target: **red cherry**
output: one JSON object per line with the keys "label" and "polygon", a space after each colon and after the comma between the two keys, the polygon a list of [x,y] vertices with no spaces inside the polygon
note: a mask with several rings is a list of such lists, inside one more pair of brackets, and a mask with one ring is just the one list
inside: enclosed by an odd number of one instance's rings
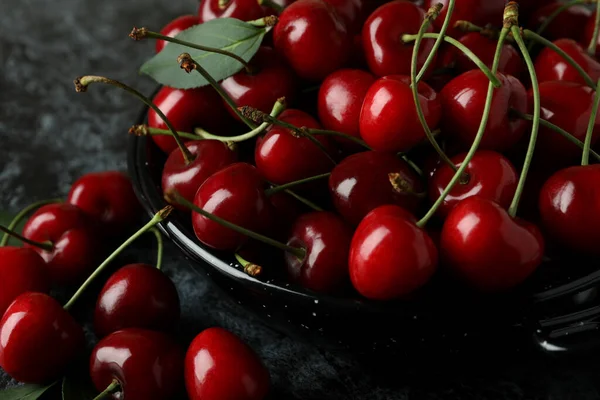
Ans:
{"label": "red cherry", "polygon": [[[409,165],[393,153],[377,152],[370,151],[352,155],[346,158],[334,168],[329,179],[329,187],[333,202],[338,212],[352,225],[358,225],[365,216],[374,209],[385,204],[395,204],[415,213],[420,203],[419,195],[424,189],[418,177],[414,174]],[[390,174],[399,174],[413,193],[406,192],[394,187],[390,180]]]}
{"label": "red cherry", "polygon": [[[255,162],[258,170],[266,180],[279,185],[328,172],[332,169],[333,163],[319,147],[308,138],[294,136],[289,129],[278,126],[273,126],[266,135],[257,140],[255,150]],[[298,127],[304,127],[317,129],[321,128],[318,122],[308,114],[296,109],[288,109],[279,115],[278,119]],[[314,137],[328,150],[330,154],[334,154],[332,143],[327,136],[320,135]]]}
{"label": "red cherry", "polygon": [[352,239],[349,258],[350,278],[356,290],[366,298],[374,300],[390,300],[407,296],[423,286],[433,275],[437,266],[437,250],[432,240],[423,229],[417,227],[414,217],[401,207],[388,205],[377,208],[369,213],[358,226]]}
{"label": "red cherry", "polygon": [[[413,49],[412,45],[405,44],[402,40],[402,35],[417,33],[425,16],[425,12],[415,4],[405,0],[395,0],[379,7],[371,14],[365,23],[362,30],[364,52],[370,70],[377,76],[382,76],[399,74],[404,75],[410,74],[410,65]],[[423,65],[433,46],[434,40],[424,40],[419,50],[418,63],[419,68]],[[432,32],[434,28],[430,27],[426,32]]]}
{"label": "red cherry", "polygon": [[134,192],[131,181],[126,175],[117,171],[106,171],[97,173],[89,173],[79,178],[71,187],[68,197],[67,202],[78,207],[92,218],[103,223],[106,232],[113,234],[128,229],[137,222],[140,214],[141,207]]}
{"label": "red cherry", "polygon": [[116,379],[120,384],[120,391],[112,395],[112,399],[138,399],[157,400],[177,398],[182,390],[183,362],[184,358],[183,351],[177,343],[164,333],[141,329],[131,328],[115,332],[99,341],[92,352],[90,360],[90,375],[95,386],[98,391],[103,391]]}
{"label": "red cherry", "polygon": [[279,17],[279,21],[273,29],[274,47],[285,57],[293,69],[301,78],[311,81],[320,81],[328,75],[343,66],[350,56],[351,44],[351,37],[341,17],[337,15],[333,7],[322,0],[298,0],[287,7]]}
{"label": "red cherry", "polygon": [[233,18],[245,21],[249,21],[259,19],[265,15],[265,10],[259,4],[257,0],[230,0],[223,2],[220,0],[202,0],[199,5],[198,16],[200,22],[206,22],[213,19],[220,18]]}
{"label": "red cherry", "polygon": [[29,292],[19,295],[8,308],[0,321],[0,366],[10,376],[20,382],[41,384],[47,383],[60,376],[71,361],[83,350],[84,342],[84,334],[82,329],[72,317],[58,302],[48,295],[41,293]]}
{"label": "red cherry", "polygon": [[480,291],[489,292],[497,292],[509,290],[520,284],[535,271],[540,264],[544,253],[544,242],[540,232],[536,226],[524,220],[512,218],[504,209],[494,202],[474,195],[464,200],[454,207],[446,219],[442,231],[440,251],[444,262],[453,272],[470,286]]}
{"label": "red cherry", "polygon": [[300,247],[306,249],[306,256],[301,260],[296,256],[286,252],[285,257],[288,273],[292,281],[297,282],[304,287],[316,292],[329,293],[334,293],[348,286],[349,281],[348,270],[348,254],[352,235],[352,231],[341,218],[331,212],[312,212],[300,216],[293,225],[287,244],[293,247]]}
{"label": "red cherry", "polygon": [[[196,25],[200,23],[198,16],[194,15],[184,15],[176,18],[163,27],[159,34],[169,37],[174,37],[183,31]],[[156,53],[159,53],[169,42],[162,40],[156,40],[155,45]]]}
{"label": "red cherry", "polygon": [[47,270],[52,281],[60,285],[67,285],[77,283],[86,277],[94,269],[98,256],[99,243],[86,215],[77,207],[67,203],[46,205],[38,209],[28,220],[23,229],[23,236],[33,241],[40,242],[51,242],[54,247],[51,251],[25,244],[26,247],[30,247],[42,257],[46,263]]}
{"label": "red cherry", "polygon": [[[186,164],[183,154],[179,148],[174,149],[167,159],[163,167],[162,178],[162,184],[163,194],[172,190],[176,190],[185,198],[192,202],[199,187],[213,174],[231,164],[237,162],[237,153],[231,150],[225,143],[215,140],[199,140],[185,143],[186,147],[195,158],[191,163]],[[182,210],[188,209],[177,204],[174,206]]]}
{"label": "red cherry", "polygon": [[38,254],[31,249],[15,247],[0,247],[0,316],[4,314],[9,305],[21,294],[27,292],[48,292],[49,286],[45,262]]}
{"label": "red cherry", "polygon": [[[441,124],[442,131],[459,140],[465,146],[471,146],[478,130],[486,99],[489,81],[485,74],[479,70],[471,70],[460,75],[448,83],[440,93],[440,98],[443,112]],[[519,80],[509,75],[497,74],[503,86],[494,90],[490,114],[485,133],[479,148],[500,151],[509,149],[517,143],[527,128],[527,124],[524,120],[509,117],[509,110],[514,109],[521,112],[526,112],[528,103],[526,90]]]}
{"label": "red cherry", "polygon": [[[515,193],[519,178],[515,169],[509,160],[499,153],[484,150],[476,153],[465,170],[469,177],[468,183],[457,183],[438,209],[438,215],[445,217],[462,200],[472,196],[478,196],[498,203],[501,207],[508,209]],[[429,198],[434,203],[442,194],[455,173],[447,164],[441,164],[429,182]],[[452,158],[452,162],[459,168],[462,164],[467,153],[462,153]]]}
{"label": "red cherry", "polygon": [[[591,11],[586,7],[582,5],[573,5],[564,10],[546,27],[542,33],[544,37],[550,40],[554,40],[564,38],[568,38],[576,40],[581,40],[584,34],[585,27],[591,15]],[[545,20],[559,8],[565,4],[563,2],[553,1],[541,7],[540,7],[533,13],[529,19],[528,25],[529,29],[536,31]]]}
{"label": "red cherry", "polygon": [[[483,26],[490,24],[494,26],[501,26],[503,21],[503,13],[506,1],[504,0],[456,0],[455,6],[447,32],[449,36],[459,37],[464,33],[460,30],[453,27],[456,21],[463,20],[470,21],[476,25]],[[434,21],[435,27],[439,30],[444,22],[448,8],[449,0],[424,0],[424,9],[427,10],[439,2],[443,5],[442,11],[438,17]]]}
{"label": "red cherry", "polygon": [[364,0],[325,0],[329,4],[333,6],[338,15],[342,18],[349,32],[354,33],[360,32],[363,24],[367,16],[365,12]]}
{"label": "red cherry", "polygon": [[[426,139],[424,130],[418,118],[410,86],[410,78],[406,76],[392,75],[378,79],[368,90],[363,103],[360,116],[360,133],[365,142],[376,151],[392,151],[405,152]],[[442,112],[436,92],[424,82],[418,83],[419,100],[426,120],[430,129],[434,129],[437,125]]]}
{"label": "red cherry", "polygon": [[[490,68],[492,68],[495,53],[498,42],[477,32],[472,32],[461,37],[459,41],[468,48],[484,63]],[[511,75],[518,78],[523,70],[523,63],[517,50],[509,44],[504,44],[501,53],[498,71],[506,75]],[[450,52],[457,71],[462,73],[476,68],[475,64],[462,52],[453,47]]]}
{"label": "red cherry", "polygon": [[[544,48],[539,54],[535,61],[535,70],[539,82],[554,81],[569,81],[586,84],[585,80],[581,76],[573,67],[566,62],[563,58],[550,48]],[[552,42],[570,56],[576,63],[580,65],[593,81],[597,81],[600,77],[600,64],[594,58],[590,57],[584,49],[576,42],[570,39],[560,39]]]}
{"label": "red cherry", "polygon": [[[595,26],[596,13],[594,12],[586,22],[583,37],[581,41],[582,46],[586,48],[592,40]],[[600,54],[600,36],[596,44],[596,51],[595,55],[597,58]]]}
{"label": "red cherry", "polygon": [[252,349],[233,334],[221,328],[214,327],[204,330],[193,340],[188,349],[185,359],[185,380],[188,396],[193,400],[217,399],[222,400],[263,400],[269,392],[270,380],[269,372]]}

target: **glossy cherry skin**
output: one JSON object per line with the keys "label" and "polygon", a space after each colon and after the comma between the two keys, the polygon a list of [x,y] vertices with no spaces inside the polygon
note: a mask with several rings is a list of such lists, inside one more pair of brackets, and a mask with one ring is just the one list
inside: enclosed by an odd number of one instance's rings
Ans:
{"label": "glossy cherry skin", "polygon": [[[461,20],[470,21],[476,25],[483,26],[490,23],[494,26],[501,26],[503,21],[503,13],[505,5],[505,0],[456,0],[455,6],[447,33],[452,36],[459,37],[464,33],[458,29],[453,28],[455,22]],[[442,11],[438,17],[433,21],[437,31],[440,29],[445,19],[448,7],[449,0],[425,0],[423,7],[426,10],[438,3],[443,5]]]}
{"label": "glossy cherry skin", "polygon": [[600,250],[598,245],[600,238],[600,232],[596,223],[600,221],[600,188],[598,184],[600,177],[600,164],[585,166],[574,166],[559,171],[546,181],[540,193],[539,202],[539,208],[544,228],[549,232],[552,237],[567,248],[589,254],[599,254]]}
{"label": "glossy cherry skin", "polygon": [[275,49],[286,58],[289,64],[299,77],[309,81],[321,81],[328,75],[343,66],[349,58],[351,49],[352,39],[344,22],[331,5],[321,0],[298,0],[287,7],[279,17],[279,21],[273,29],[273,37]]}
{"label": "glossy cherry skin", "polygon": [[[380,77],[388,75],[408,75],[410,71],[410,65],[413,49],[412,45],[408,45],[402,41],[402,34],[417,34],[425,15],[423,10],[412,2],[401,0],[395,0],[379,7],[367,19],[362,30],[362,40],[366,60],[371,72]],[[421,67],[424,63],[433,46],[434,40],[423,40],[418,54],[418,66]],[[430,27],[427,31],[432,32],[434,28]]]}
{"label": "glossy cherry skin", "polygon": [[304,248],[307,252],[303,260],[290,253],[285,253],[285,258],[288,274],[293,282],[297,282],[302,286],[316,292],[325,293],[335,293],[347,287],[349,282],[348,267],[348,255],[353,231],[339,216],[333,213],[325,211],[321,212],[313,212],[301,215],[293,224],[287,244],[294,247]]}
{"label": "glossy cherry skin", "polygon": [[[369,146],[375,151],[405,152],[426,139],[425,133],[417,115],[411,90],[409,76],[391,75],[379,79],[373,83],[367,92],[362,106],[359,123],[360,135]],[[442,112],[437,93],[423,81],[418,83],[419,100],[428,125],[432,130],[436,128],[441,116]]]}
{"label": "glossy cherry skin", "polygon": [[45,262],[36,252],[29,248],[24,248],[7,246],[5,247],[0,247],[0,316],[4,314],[9,305],[21,294],[27,292],[40,292],[45,293],[50,289],[47,274]]}
{"label": "glossy cherry skin", "polygon": [[[278,126],[272,126],[266,135],[257,139],[255,150],[255,161],[257,169],[265,179],[278,185],[325,173],[333,169],[333,163],[319,147],[308,138],[294,136],[289,129]],[[288,109],[279,115],[279,119],[295,126],[319,129],[321,127],[317,121],[308,114],[303,111],[295,109]],[[315,135],[314,137],[327,149],[330,154],[335,154],[332,142],[327,136]]]}
{"label": "glossy cherry skin", "polygon": [[[573,39],[578,41],[582,39],[585,27],[591,15],[591,11],[586,7],[582,5],[574,5],[562,11],[544,30],[542,34],[546,39],[553,40],[567,38]],[[536,31],[544,21],[560,7],[565,4],[558,1],[553,1],[535,10],[529,19],[528,28]]]}
{"label": "glossy cherry skin", "polygon": [[[329,188],[332,199],[337,211],[353,226],[358,225],[365,216],[374,209],[385,204],[395,204],[402,207],[411,212],[416,212],[420,202],[419,194],[423,192],[423,185],[407,163],[400,158],[394,153],[368,151],[348,156],[333,169],[329,181]],[[407,192],[393,186],[390,180],[389,174],[399,174],[406,182],[412,193]]]}
{"label": "glossy cherry skin", "polygon": [[[200,23],[197,15],[183,15],[176,18],[163,27],[160,32],[163,36],[172,37],[176,36],[183,31],[196,25]],[[156,53],[159,53],[169,42],[162,40],[156,40],[155,45]]]}
{"label": "glossy cherry skin", "polygon": [[78,207],[93,219],[102,223],[104,232],[114,235],[118,232],[130,229],[139,219],[141,207],[133,189],[131,181],[126,175],[118,171],[105,171],[96,173],[89,173],[79,178],[72,186],[68,195],[67,202]]}
{"label": "glossy cherry skin", "polygon": [[355,33],[360,32],[363,24],[367,16],[365,8],[365,0],[324,0],[334,8],[337,14],[341,17],[350,33]]}
{"label": "glossy cherry skin", "polygon": [[90,375],[95,386],[98,391],[103,391],[116,379],[121,385],[120,391],[112,395],[112,399],[134,400],[138,399],[157,400],[177,398],[183,388],[183,366],[184,354],[179,345],[165,333],[135,328],[130,328],[115,332],[99,341],[93,349],[90,359]]}
{"label": "glossy cherry skin", "polygon": [[68,312],[53,298],[43,293],[26,292],[18,296],[8,308],[0,321],[0,367],[10,376],[20,382],[41,384],[50,382],[54,379],[61,376],[68,364],[84,349],[84,334],[82,329]]}
{"label": "glossy cherry skin", "polygon": [[442,230],[440,250],[443,262],[454,274],[475,290],[490,293],[506,291],[514,288],[532,274],[541,263],[544,252],[544,241],[538,228],[529,222],[511,217],[508,212],[493,201],[477,196],[472,196],[459,203],[450,213],[446,219]]}
{"label": "glossy cherry skin", "polygon": [[[167,159],[163,167],[162,176],[162,188],[164,193],[175,190],[182,196],[192,202],[198,189],[211,175],[228,166],[236,162],[238,158],[237,153],[229,148],[225,143],[215,140],[200,140],[187,142],[185,146],[195,158],[191,163],[187,164],[179,148],[174,149]],[[188,210],[183,206],[174,203],[175,207],[182,210]]]}
{"label": "glossy cherry skin", "polygon": [[[182,90],[163,86],[153,99],[153,103],[162,111],[177,131],[193,133],[194,128],[201,127],[214,134],[224,133],[229,134],[228,130],[232,125],[232,120],[217,92],[209,86],[195,89]],[[161,135],[152,136],[153,141],[167,154],[171,153],[177,146],[175,141],[171,136]],[[151,108],[148,112],[148,125],[155,128],[168,129],[162,120]]]}
{"label": "glossy cherry skin", "polygon": [[229,0],[224,7],[219,5],[219,0],[202,0],[199,5],[198,16],[200,23],[219,18],[233,18],[245,21],[249,21],[258,19],[264,16],[265,12],[264,8],[260,6],[256,0]]}
{"label": "glossy cherry skin", "polygon": [[[544,47],[538,55],[535,61],[535,70],[539,82],[554,81],[568,81],[586,84],[585,81],[574,68],[565,61],[562,57],[552,50]],[[572,39],[559,39],[552,42],[566,53],[587,72],[593,81],[597,81],[600,77],[600,63],[588,55],[584,48]]]}
{"label": "glossy cherry skin", "polygon": [[364,297],[374,300],[389,300],[406,297],[425,285],[433,275],[437,267],[438,257],[437,250],[432,240],[425,231],[417,226],[415,218],[403,208],[393,205],[385,205],[371,211],[360,223],[355,232],[351,243],[349,259],[350,278],[355,289]]}
{"label": "glossy cherry skin", "polygon": [[[458,140],[467,148],[471,146],[479,127],[486,100],[489,79],[479,70],[471,70],[460,75],[448,83],[440,93],[440,97],[443,113],[440,125],[444,133]],[[524,133],[528,124],[524,120],[509,118],[509,112],[511,108],[524,113],[528,111],[528,102],[526,90],[519,80],[509,75],[497,74],[503,86],[494,90],[489,118],[486,126],[486,130],[479,148],[500,151],[507,150],[516,144]]]}
{"label": "glossy cherry skin", "polygon": [[102,337],[121,329],[130,328],[141,328],[159,331],[172,331],[179,319],[180,311],[180,303],[177,291],[172,281],[161,271],[152,265],[142,264],[129,264],[116,271],[107,281],[99,294],[94,311],[94,328],[98,337]]}
{"label": "glossy cherry skin", "polygon": [[81,209],[71,204],[64,203],[46,205],[38,209],[28,220],[23,229],[23,236],[37,242],[51,242],[54,248],[50,251],[35,246],[25,245],[35,251],[44,259],[50,279],[55,283],[61,285],[75,284],[86,278],[88,274],[93,271],[101,249],[101,245],[98,241],[98,236],[90,223],[86,214]]}
{"label": "glossy cherry skin", "polygon": [[195,337],[188,349],[185,358],[185,381],[188,395],[191,400],[217,399],[222,400],[263,400],[269,392],[270,382],[269,373],[255,352],[235,335],[221,328],[214,327],[205,330]]}
{"label": "glossy cherry skin", "polygon": [[[246,163],[235,163],[215,173],[202,184],[195,195],[194,205],[227,221],[255,232],[264,233],[273,227],[273,212],[272,207],[264,192],[264,183],[255,167]],[[235,250],[246,242],[247,237],[208,219],[200,214],[192,212],[192,225],[197,238],[206,245],[219,250]]]}
{"label": "glossy cherry skin", "polygon": [[[595,26],[595,19],[596,15],[595,12],[589,17],[587,22],[585,26],[583,37],[581,43],[584,48],[587,48],[592,39]],[[600,36],[596,44],[596,54],[595,52],[596,59],[600,54]]]}
{"label": "glossy cherry skin", "polygon": [[[457,183],[447,196],[438,210],[438,215],[445,217],[460,202],[466,198],[476,196],[494,201],[505,209],[509,208],[517,186],[519,177],[514,167],[508,159],[499,153],[487,150],[477,151],[464,172],[470,177],[467,183]],[[454,171],[446,164],[441,164],[429,181],[429,198],[432,203],[436,201],[443,192],[454,175]],[[462,153],[452,158],[452,161],[457,168],[461,166],[467,153]]]}
{"label": "glossy cherry skin", "polygon": [[[496,49],[497,42],[477,32],[471,32],[461,37],[459,41],[468,48],[483,62],[491,69],[494,57]],[[506,75],[511,75],[518,78],[521,74],[524,68],[523,62],[520,57],[519,53],[511,44],[504,44],[501,53],[498,71]],[[478,67],[463,53],[452,46],[449,50],[457,72],[462,73]]]}

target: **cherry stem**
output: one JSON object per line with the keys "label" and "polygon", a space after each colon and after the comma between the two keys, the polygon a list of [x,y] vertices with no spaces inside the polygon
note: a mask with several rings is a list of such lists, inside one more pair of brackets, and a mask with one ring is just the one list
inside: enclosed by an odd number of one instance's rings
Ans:
{"label": "cherry stem", "polygon": [[262,270],[262,267],[249,261],[245,260],[242,256],[237,253],[235,253],[235,257],[239,264],[242,266],[245,273],[250,276],[255,277],[261,274]]}
{"label": "cherry stem", "polygon": [[256,20],[248,21],[244,21],[248,24],[258,27],[265,27],[269,29],[270,28],[274,27],[278,22],[278,17],[274,15],[269,15],[271,16],[266,16]]}
{"label": "cherry stem", "polygon": [[218,0],[218,7],[221,9],[223,9],[227,7],[230,2],[230,0]]}
{"label": "cherry stem", "polygon": [[[147,125],[141,124],[139,125],[134,125],[129,129],[128,133],[137,136],[172,136],[172,132],[170,130],[155,128]],[[196,134],[185,132],[177,131],[179,137],[191,140],[201,140],[202,138]]]}
{"label": "cherry stem", "polygon": [[41,249],[48,251],[52,251],[54,247],[50,241],[41,242],[37,242],[29,239],[19,234],[12,230],[0,225],[0,231],[5,233],[5,237],[7,235],[15,238],[22,242]]}
{"label": "cherry stem", "polygon": [[592,37],[588,46],[588,54],[593,57],[595,56],[597,48],[599,35],[600,35],[600,1],[596,1],[596,12],[595,17],[594,28]]}
{"label": "cherry stem", "polygon": [[593,107],[591,111],[590,117],[586,133],[583,151],[581,163],[582,166],[586,166],[589,165],[589,158],[591,147],[591,145],[594,129],[596,125],[596,119],[600,102],[600,81],[599,79],[594,97]]}
{"label": "cherry stem", "polygon": [[217,92],[221,97],[236,114],[251,130],[257,127],[254,124],[246,118],[238,111],[237,106],[233,100],[215,79],[201,66],[193,59],[189,53],[183,53],[176,59],[182,69],[184,69],[187,73],[191,73],[191,71],[195,70],[201,74]]}
{"label": "cherry stem", "polygon": [[[63,199],[58,198],[52,199],[39,201],[31,204],[27,206],[17,213],[6,228],[9,230],[14,231],[21,220],[26,216],[32,211],[36,209],[45,205],[51,204],[62,203]],[[7,245],[9,241],[11,235],[5,233],[0,242],[0,247],[3,247]]]}
{"label": "cherry stem", "polygon": [[260,234],[239,226],[221,218],[200,208],[193,203],[183,197],[175,190],[171,190],[165,193],[165,197],[169,202],[184,206],[208,219],[234,231],[282,250],[290,253],[302,259],[307,255],[305,249],[290,246]]}
{"label": "cherry stem", "polygon": [[323,209],[307,199],[297,194],[291,190],[289,189],[285,189],[284,192],[293,197],[300,202],[304,204],[310,208],[316,211],[324,211]]}
{"label": "cherry stem", "polygon": [[425,198],[427,194],[426,192],[415,192],[410,185],[406,179],[399,173],[389,173],[388,176],[389,181],[394,191],[399,194],[407,194],[415,196],[419,198]]}
{"label": "cherry stem", "polygon": [[163,238],[161,233],[159,229],[155,226],[154,226],[148,231],[152,232],[155,235],[157,247],[157,255],[156,268],[160,270],[162,267],[163,256],[164,248]]}
{"label": "cherry stem", "polygon": [[315,181],[325,178],[328,178],[332,173],[325,173],[322,174],[306,178],[280,185],[278,185],[269,189],[265,190],[266,197],[268,197],[274,194],[296,186]]}
{"label": "cherry stem", "polygon": [[424,174],[421,168],[420,168],[411,160],[405,155],[404,154],[400,154],[401,158],[413,169],[415,173],[421,177],[425,176],[424,175]]}
{"label": "cherry stem", "polygon": [[258,4],[262,6],[270,8],[274,10],[279,13],[281,13],[284,9],[284,7],[278,4],[271,0],[258,0]]}
{"label": "cherry stem", "polygon": [[104,260],[79,288],[71,298],[64,306],[64,309],[69,310],[82,294],[91,284],[121,252],[137,239],[145,233],[168,217],[173,210],[173,206],[166,206],[155,214],[152,219],[118,247],[115,251]]}
{"label": "cherry stem", "polygon": [[76,78],[74,81],[75,87],[77,92],[86,92],[89,85],[93,83],[102,83],[112,85],[124,90],[136,97],[149,107],[155,111],[169,129],[183,155],[186,164],[191,163],[195,158],[183,143],[176,130],[161,110],[148,98],[138,91],[127,85],[118,81],[104,77],[88,75]]}
{"label": "cherry stem", "polygon": [[111,383],[106,389],[93,399],[94,400],[101,400],[111,398],[113,394],[117,393],[117,392],[121,391],[121,384],[115,378]]}
{"label": "cherry stem", "polygon": [[529,170],[532,162],[539,130],[541,114],[541,102],[538,82],[533,61],[530,55],[526,45],[521,35],[521,31],[517,25],[513,25],[511,28],[512,35],[520,49],[530,74],[531,88],[533,95],[533,102],[534,108],[531,135],[528,147],[518,184],[508,212],[514,218],[516,215],[520,200],[522,196]]}
{"label": "cherry stem", "polygon": [[[486,27],[481,27],[474,24],[469,21],[463,20],[459,20],[454,23],[454,28],[458,29],[463,32],[475,32],[479,33],[484,36],[494,40],[497,40],[499,36],[499,30],[496,29],[489,25],[484,26]],[[512,39],[509,35],[505,40],[507,42],[512,42]]]}

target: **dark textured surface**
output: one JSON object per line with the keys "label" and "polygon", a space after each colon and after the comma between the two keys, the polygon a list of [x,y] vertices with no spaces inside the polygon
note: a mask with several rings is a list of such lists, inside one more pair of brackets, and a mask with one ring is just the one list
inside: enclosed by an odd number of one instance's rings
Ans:
{"label": "dark textured surface", "polygon": [[[35,200],[66,194],[72,181],[83,173],[108,169],[125,169],[126,132],[140,110],[140,105],[126,94],[115,89],[97,86],[85,94],[76,94],[71,83],[75,76],[90,73],[104,75],[127,82],[149,94],[155,86],[152,82],[137,75],[136,69],[145,58],[152,54],[153,43],[133,43],[126,35],[133,25],[158,28],[177,15],[196,11],[194,0],[178,1],[105,0],[100,2],[75,0],[0,0],[0,210],[14,211]],[[182,329],[188,336],[208,326],[220,325],[238,334],[260,354],[271,371],[275,398],[293,399],[600,399],[600,363],[595,356],[568,362],[551,363],[538,360],[519,360],[507,368],[492,369],[495,359],[476,366],[477,372],[450,379],[444,374],[423,374],[420,379],[408,377],[399,370],[411,367],[400,358],[390,367],[399,372],[393,382],[380,380],[351,357],[322,353],[312,346],[294,341],[271,331],[230,300],[217,292],[212,284],[199,276],[181,261],[176,250],[168,246],[165,270],[176,282],[182,299],[183,313]],[[0,386],[14,385],[5,375],[0,375]]]}

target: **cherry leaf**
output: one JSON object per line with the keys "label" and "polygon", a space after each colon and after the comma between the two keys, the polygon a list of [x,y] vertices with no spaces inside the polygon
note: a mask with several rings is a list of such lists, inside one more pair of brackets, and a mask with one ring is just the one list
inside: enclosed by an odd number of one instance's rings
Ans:
{"label": "cherry leaf", "polygon": [[[160,84],[179,89],[189,89],[207,85],[208,81],[197,71],[187,73],[179,67],[177,59],[180,54],[186,52],[197,62],[217,81],[224,79],[240,71],[244,67],[240,62],[228,56],[204,51],[169,42],[164,49],[141,66],[140,72],[151,77]],[[255,26],[240,20],[232,18],[217,18],[192,27],[179,33],[176,38],[180,40],[223,50],[233,53],[248,62],[258,50],[264,36],[269,28]]]}
{"label": "cherry leaf", "polygon": [[90,383],[89,380],[82,377],[71,376],[67,376],[63,378],[62,387],[62,400],[91,400],[96,397],[97,393],[91,385],[91,381]]}
{"label": "cherry leaf", "polygon": [[0,399],[5,400],[32,400],[43,399],[43,397],[48,391],[51,388],[57,383],[55,382],[47,386],[43,386],[28,384],[21,386],[0,391]]}

